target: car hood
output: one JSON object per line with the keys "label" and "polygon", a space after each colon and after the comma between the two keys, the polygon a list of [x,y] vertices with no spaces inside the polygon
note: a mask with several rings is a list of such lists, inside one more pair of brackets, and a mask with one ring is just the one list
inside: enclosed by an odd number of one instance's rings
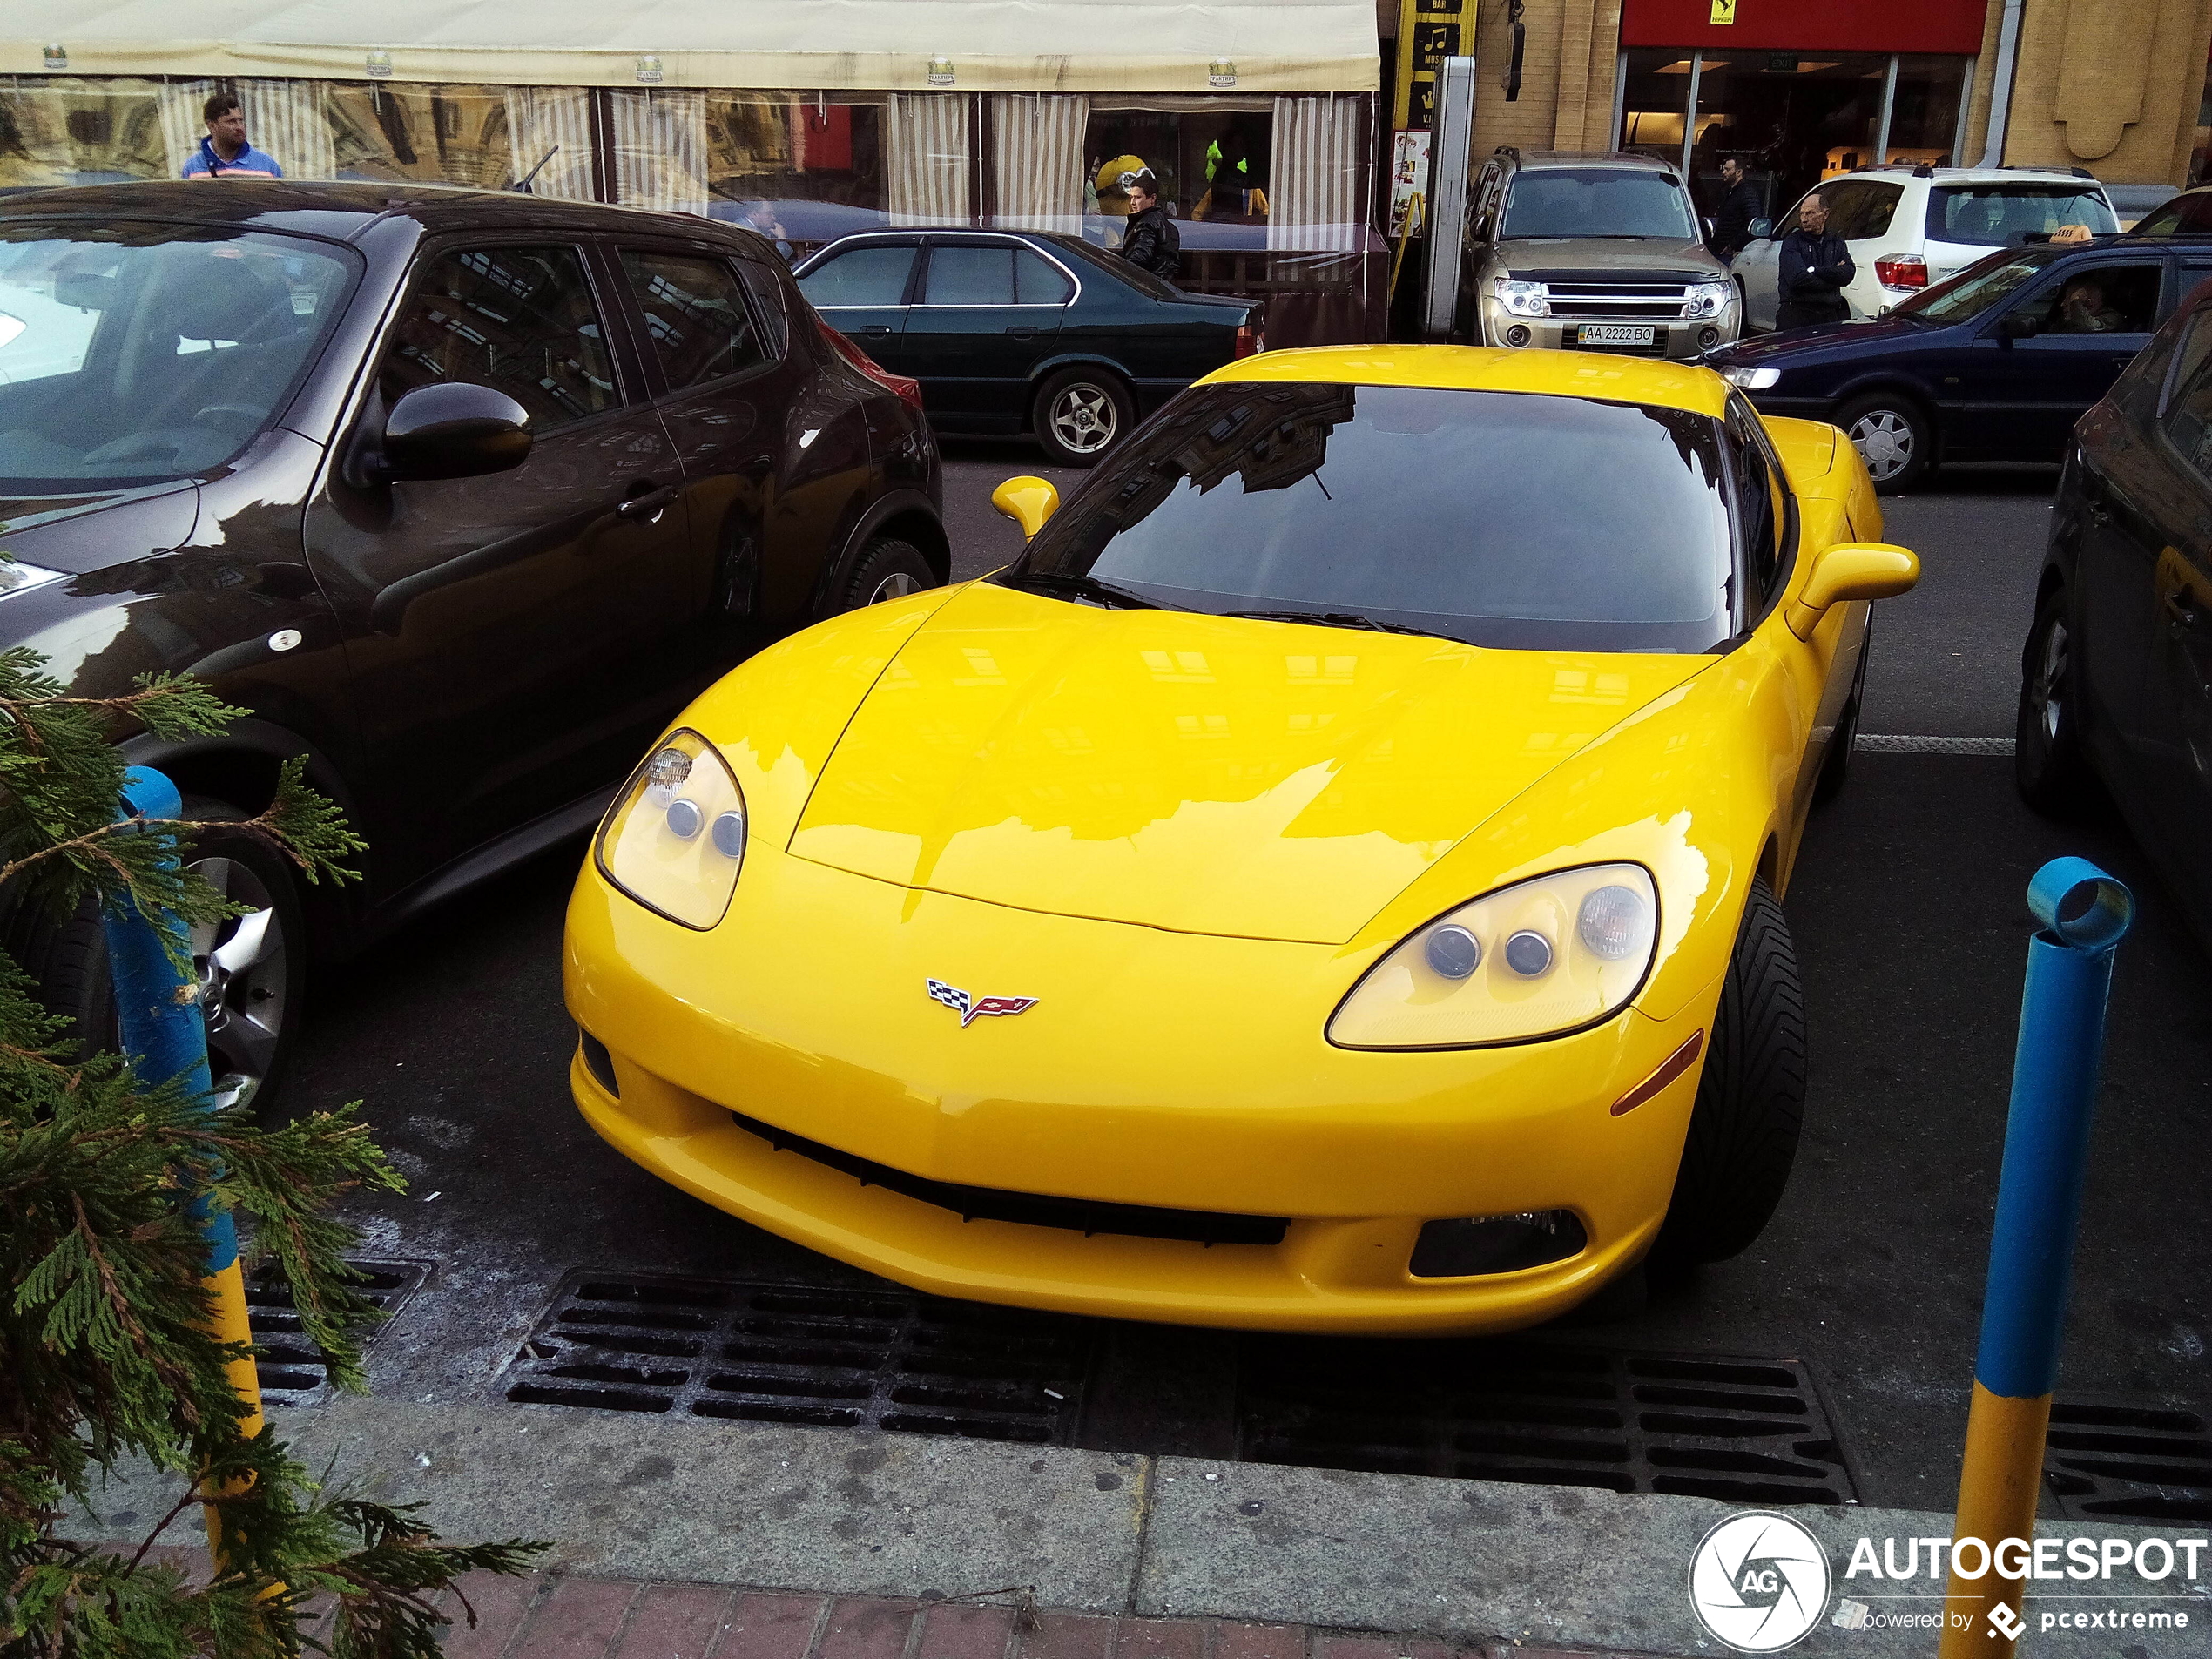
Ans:
{"label": "car hood", "polygon": [[1543,238],[1503,240],[1497,245],[1498,258],[1511,278],[1522,280],[1571,280],[1602,277],[1689,282],[1715,280],[1726,275],[1726,268],[1701,242],[1656,239]]}
{"label": "car hood", "polygon": [[191,536],[199,513],[199,488],[191,479],[152,484],[29,496],[0,495],[0,556],[74,574],[82,574],[174,547]]}
{"label": "car hood", "polygon": [[1920,341],[1939,330],[1898,316],[1828,323],[1738,341],[1707,354],[1705,361],[1713,368],[1770,364],[1784,368],[1788,360],[1814,354],[1839,356],[1885,352],[1905,343]]}
{"label": "car hood", "polygon": [[793,855],[887,882],[1044,912],[1226,935],[1339,944],[1478,826],[1550,770],[1716,659],[1707,657],[1501,651],[1422,637],[1158,610],[1106,610],[978,583],[946,603],[902,644],[854,714],[823,770],[787,846]]}

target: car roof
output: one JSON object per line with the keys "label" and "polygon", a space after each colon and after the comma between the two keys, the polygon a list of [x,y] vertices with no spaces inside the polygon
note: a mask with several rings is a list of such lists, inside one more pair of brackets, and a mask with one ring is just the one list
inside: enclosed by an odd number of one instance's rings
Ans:
{"label": "car roof", "polygon": [[769,245],[745,229],[691,215],[537,197],[526,193],[399,182],[290,180],[144,181],[30,191],[0,198],[0,219],[91,216],[107,220],[138,218],[256,228],[355,240],[380,220],[395,218],[413,220],[427,231],[544,228],[577,232],[660,229],[730,241],[760,241],[754,252],[772,258]]}
{"label": "car roof", "polygon": [[1588,398],[1669,408],[1717,417],[1724,411],[1729,388],[1713,370],[1685,364],[1567,351],[1525,350],[1434,345],[1386,345],[1275,350],[1235,361],[1204,377],[1200,384],[1245,381],[1311,381],[1492,391]]}
{"label": "car roof", "polygon": [[1893,182],[1919,178],[1932,184],[1952,185],[1962,183],[2060,183],[2093,189],[2103,188],[2101,180],[2062,168],[1994,167],[1922,167],[1913,164],[1889,163],[1856,169],[1824,180],[1807,190],[1825,188],[1856,179],[1880,179]]}
{"label": "car roof", "polygon": [[1676,172],[1676,167],[1663,159],[1638,152],[1614,151],[1534,151],[1515,152],[1506,150],[1507,158],[1525,170],[1604,165]]}

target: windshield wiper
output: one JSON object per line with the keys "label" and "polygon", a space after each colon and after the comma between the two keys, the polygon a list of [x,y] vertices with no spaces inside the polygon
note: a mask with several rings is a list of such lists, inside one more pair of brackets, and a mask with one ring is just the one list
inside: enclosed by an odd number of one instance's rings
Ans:
{"label": "windshield wiper", "polygon": [[1001,584],[1089,600],[1110,609],[1177,609],[1089,576],[1034,570],[1030,571],[1009,571],[998,577]]}
{"label": "windshield wiper", "polygon": [[1219,613],[1226,616],[1248,619],[1271,620],[1318,624],[1440,639],[1457,644],[1467,643],[1453,636],[1411,625],[1382,621],[1359,613],[1339,611],[1317,612],[1289,610],[1245,610]]}

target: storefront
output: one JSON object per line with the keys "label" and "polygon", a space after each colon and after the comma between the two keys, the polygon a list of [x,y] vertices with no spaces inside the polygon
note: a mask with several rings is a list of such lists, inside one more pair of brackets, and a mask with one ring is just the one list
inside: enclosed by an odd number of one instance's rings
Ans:
{"label": "storefront", "polygon": [[1615,127],[1619,145],[1674,159],[1691,178],[1702,202],[1718,199],[1722,159],[1737,158],[1775,213],[1822,180],[1878,163],[1971,165],[1966,121],[1986,18],[1985,0],[1920,0],[1914,6],[1869,6],[1847,0],[1797,0],[1716,6],[1709,0],[1624,0]]}
{"label": "storefront", "polygon": [[208,12],[164,0],[119,9],[98,0],[53,0],[0,39],[0,189],[175,176],[202,135],[201,105],[219,87],[240,98],[251,137],[294,177],[408,180],[499,188],[527,177],[536,193],[685,211],[747,224],[804,252],[846,232],[887,225],[946,223],[1059,230],[1114,246],[1128,208],[1120,175],[1149,165],[1182,230],[1186,286],[1269,296],[1271,334],[1279,342],[1376,337],[1382,244],[1375,228],[1375,96],[1379,79],[1372,0],[1210,0],[1200,5],[1116,5],[1109,21],[1082,0],[711,0],[627,10],[578,0],[509,3],[401,0],[345,12],[314,0],[215,24],[238,35],[207,39]]}

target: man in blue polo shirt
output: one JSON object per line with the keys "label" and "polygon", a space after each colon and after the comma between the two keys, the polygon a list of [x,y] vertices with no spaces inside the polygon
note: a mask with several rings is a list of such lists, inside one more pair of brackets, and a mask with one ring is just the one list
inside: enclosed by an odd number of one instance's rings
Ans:
{"label": "man in blue polo shirt", "polygon": [[197,152],[185,163],[181,175],[185,179],[207,178],[280,179],[284,175],[275,158],[253,147],[247,140],[245,119],[239,99],[231,94],[218,92],[206,100],[202,112],[208,130]]}

